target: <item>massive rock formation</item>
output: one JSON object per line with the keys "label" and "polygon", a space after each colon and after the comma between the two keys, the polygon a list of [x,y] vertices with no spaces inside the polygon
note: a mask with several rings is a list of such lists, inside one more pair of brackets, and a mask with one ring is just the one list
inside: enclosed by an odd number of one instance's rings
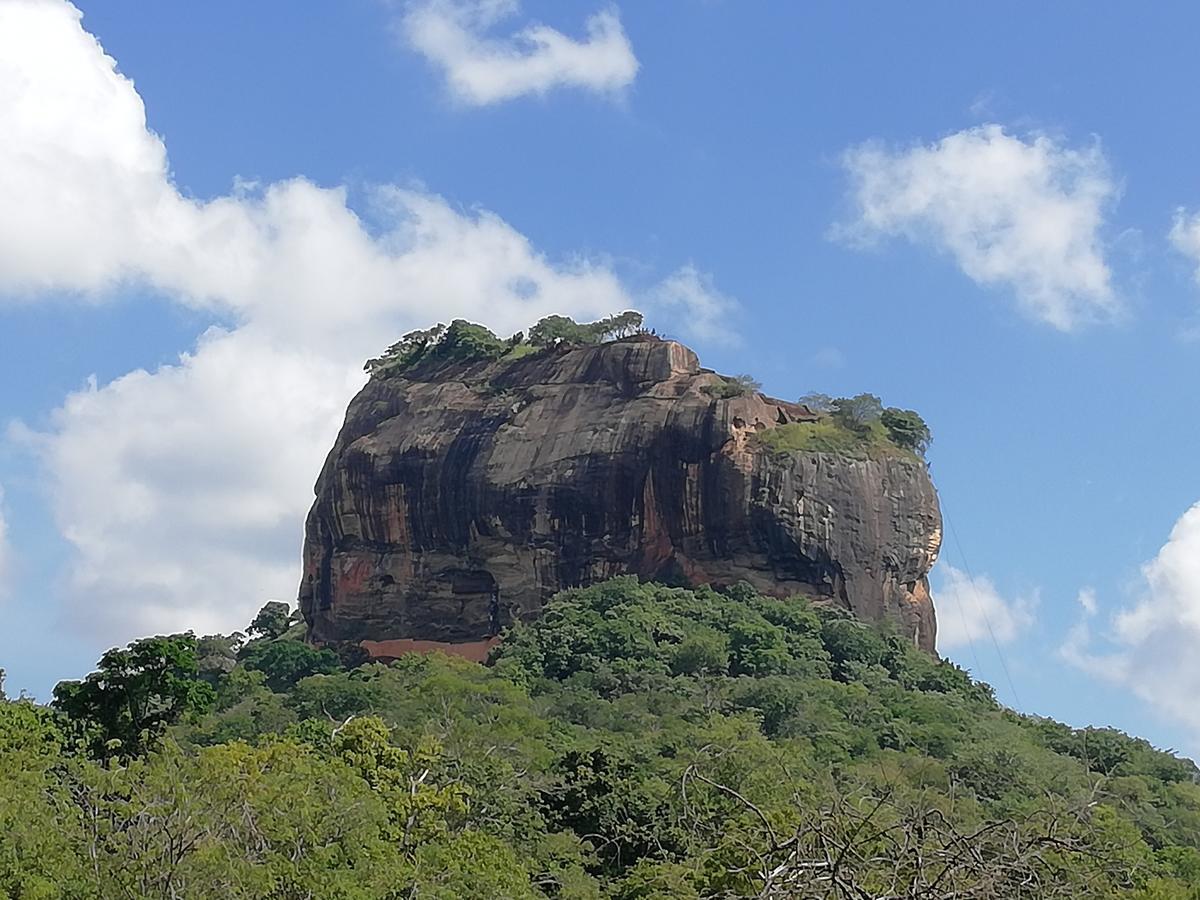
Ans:
{"label": "massive rock formation", "polygon": [[700,367],[695,353],[677,342],[640,338],[587,347],[550,349],[509,362],[422,363],[400,375],[374,376],[350,404],[345,423],[320,476],[307,526],[300,603],[314,640],[435,641],[480,647],[508,623],[538,615],[544,601],[558,590],[628,573],[667,582],[723,585],[745,580],[763,592],[783,596],[799,593],[846,608],[865,620],[892,619],[923,648],[933,650],[936,626],[926,578],[940,546],[941,520],[936,494],[923,463],[902,452],[859,457],[809,451],[780,453],[761,440],[762,431],[811,416],[809,409],[754,393],[721,400],[723,378]]}

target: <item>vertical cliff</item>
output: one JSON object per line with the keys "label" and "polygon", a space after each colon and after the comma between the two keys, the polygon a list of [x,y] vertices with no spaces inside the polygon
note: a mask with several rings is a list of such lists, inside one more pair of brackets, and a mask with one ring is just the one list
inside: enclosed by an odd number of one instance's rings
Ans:
{"label": "vertical cliff", "polygon": [[408,640],[479,644],[516,619],[534,617],[555,591],[626,573],[669,582],[729,584],[742,580],[779,597],[798,593],[845,607],[866,620],[892,619],[921,646],[932,651],[937,628],[926,579],[940,545],[941,521],[936,494],[923,462],[907,452],[838,453],[776,450],[762,435],[773,428],[814,418],[807,408],[754,393],[726,398],[722,377],[701,368],[694,353],[679,343],[642,338],[585,347],[549,349],[513,361],[428,362],[391,376],[375,376],[352,401],[342,430],[320,476],[306,534],[300,605],[316,640]]}

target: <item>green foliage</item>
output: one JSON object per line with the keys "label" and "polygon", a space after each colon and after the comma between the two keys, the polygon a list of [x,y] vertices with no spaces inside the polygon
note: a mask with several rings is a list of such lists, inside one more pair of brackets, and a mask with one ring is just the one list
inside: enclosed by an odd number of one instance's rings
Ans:
{"label": "green foliage", "polygon": [[[853,398],[841,398],[830,401],[826,407],[830,412],[816,421],[784,424],[764,431],[758,439],[778,452],[809,451],[823,452],[860,458],[898,455],[921,458],[932,439],[928,428],[917,413],[893,408],[883,409],[877,397],[864,394]],[[811,395],[800,400],[816,411],[821,411],[824,395]]]}
{"label": "green foliage", "polygon": [[[285,637],[239,645],[239,636],[153,638],[107,654],[91,683],[101,696],[80,711],[81,691],[67,688],[57,709],[0,700],[0,897],[49,898],[524,898],[920,897],[929,900],[1108,898],[1196,900],[1200,873],[1200,786],[1194,764],[1111,729],[1079,729],[1006,711],[961,669],[920,652],[901,637],[805,599],[763,597],[747,585],[686,590],[621,578],[555,596],[541,618],[506,633],[490,667],[436,654],[342,669],[335,654]],[[107,717],[109,695],[127,687],[149,711],[171,715]],[[207,713],[183,716],[190,684],[216,695]],[[104,744],[115,731],[122,754]],[[199,658],[222,661],[201,673]]]}
{"label": "green foliage", "polygon": [[389,347],[380,357],[369,359],[364,366],[364,370],[372,375],[388,375],[401,373],[419,361],[431,347],[436,347],[446,331],[446,326],[440,323],[432,328],[411,331]]}
{"label": "green foliage", "polygon": [[643,317],[641,313],[631,310],[590,323],[578,323],[566,316],[552,315],[539,320],[529,331],[528,343],[536,348],[555,346],[559,344],[594,344],[638,333],[642,327]]}
{"label": "green foliage", "polygon": [[857,432],[865,431],[880,421],[883,410],[880,399],[872,394],[863,393],[849,398],[838,398],[832,401],[831,416],[846,429]]}
{"label": "green foliage", "polygon": [[390,730],[384,721],[375,716],[347,720],[332,736],[332,750],[348,765],[362,777],[384,804],[388,817],[388,825],[384,830],[384,838],[402,849],[410,849],[448,835],[465,820],[469,790],[449,776],[440,742],[426,734],[411,750],[392,746]]}
{"label": "green foliage", "polygon": [[368,360],[363,369],[371,374],[384,377],[401,374],[424,360],[468,362],[498,359],[513,350],[513,344],[499,338],[486,327],[457,318],[448,325],[440,324],[432,328],[409,332],[391,346],[379,357]]}
{"label": "green foliage", "polygon": [[247,632],[250,636],[268,639],[274,639],[282,636],[288,629],[291,617],[291,609],[288,603],[278,601],[270,601],[262,607],[248,627]]}
{"label": "green foliage", "polygon": [[639,333],[642,326],[643,314],[631,310],[590,323],[578,323],[566,316],[556,315],[547,316],[530,329],[528,339],[520,331],[506,340],[500,338],[484,326],[461,319],[408,333],[390,347],[380,356],[367,361],[363,369],[373,376],[387,377],[402,374],[423,361],[468,362],[499,360],[510,362],[534,353],[541,349],[562,344],[594,344]]}
{"label": "green foliage", "polygon": [[318,649],[302,642],[290,640],[277,640],[266,642],[255,642],[247,646],[241,656],[245,668],[251,672],[263,672],[266,686],[273,691],[282,692],[303,678],[317,674],[328,674],[340,670],[341,663],[337,653],[329,649]]}
{"label": "green foliage", "polygon": [[718,376],[719,382],[713,385],[709,385],[702,388],[703,392],[718,399],[730,399],[747,395],[761,390],[762,384],[749,375],[742,374],[735,376]]}
{"label": "green foliage", "polygon": [[588,326],[577,323],[571,318],[560,315],[550,315],[540,320],[529,330],[529,344],[536,348],[554,346],[560,343],[577,344],[595,343],[594,334]]}
{"label": "green foliage", "polygon": [[847,398],[832,398],[825,394],[813,393],[804,396],[798,401],[823,417],[814,422],[791,423],[768,430],[759,437],[771,448],[781,452],[804,451],[824,452],[861,458],[901,454],[922,458],[932,440],[931,431],[918,413],[892,407],[884,408],[879,398],[871,394],[861,394]]}
{"label": "green foliage", "polygon": [[469,361],[497,359],[510,350],[509,345],[484,326],[458,319],[453,321],[442,336],[436,348],[436,355],[447,360]]}
{"label": "green foliage", "polygon": [[122,649],[111,649],[100,659],[99,668],[84,680],[60,682],[54,690],[54,705],[85,731],[95,747],[106,753],[136,754],[152,743],[166,727],[188,716],[205,712],[215,700],[214,688],[200,678],[197,654],[197,639],[190,633],[141,639]]}
{"label": "green foliage", "polygon": [[902,448],[924,456],[932,439],[930,430],[920,415],[914,411],[887,407],[881,414],[880,421],[892,442]]}
{"label": "green foliage", "polygon": [[806,406],[814,412],[821,414],[827,414],[833,412],[834,398],[827,394],[816,392],[811,392],[800,397],[797,402]]}
{"label": "green foliage", "polygon": [[815,422],[800,422],[781,425],[762,432],[758,438],[771,449],[782,452],[803,451],[823,452],[856,457],[865,457],[884,448],[869,439],[864,439],[864,435],[847,429],[833,419],[822,419]]}

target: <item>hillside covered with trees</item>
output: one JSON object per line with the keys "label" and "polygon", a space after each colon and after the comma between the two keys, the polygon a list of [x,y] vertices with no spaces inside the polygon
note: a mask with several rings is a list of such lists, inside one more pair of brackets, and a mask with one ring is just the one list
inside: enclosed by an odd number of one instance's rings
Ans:
{"label": "hillside covered with trees", "polygon": [[803,601],[766,599],[747,588],[684,590],[623,578],[557,595],[539,621],[510,630],[487,666],[441,655],[406,657],[390,665],[364,662],[355,646],[313,648],[283,604],[268,605],[243,636],[156,636],[107,653],[89,679],[60,684],[50,707],[19,698],[0,702],[0,896],[19,898],[862,898],[1131,898],[1170,900],[1200,897],[1200,789],[1194,764],[1113,730],[1078,730],[1004,709],[987,686],[879,630]]}

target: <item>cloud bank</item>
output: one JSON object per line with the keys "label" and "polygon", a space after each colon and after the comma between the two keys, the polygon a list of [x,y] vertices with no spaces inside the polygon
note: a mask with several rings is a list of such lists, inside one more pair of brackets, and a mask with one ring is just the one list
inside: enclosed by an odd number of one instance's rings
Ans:
{"label": "cloud bank", "polygon": [[427,0],[411,4],[401,20],[401,29],[407,42],[443,73],[448,87],[455,98],[470,105],[483,106],[530,94],[544,94],[556,88],[571,87],[614,95],[631,85],[640,67],[615,9],[611,8],[590,15],[585,23],[586,39],[577,40],[543,24],[530,24],[506,37],[488,36],[497,25],[520,12],[518,0]]}
{"label": "cloud bank", "polygon": [[243,625],[261,602],[295,597],[302,525],[320,463],[336,435],[348,399],[363,380],[361,363],[408,329],[462,315],[508,333],[552,312],[591,317],[637,305],[612,270],[586,259],[550,260],[500,217],[482,210],[462,211],[430,192],[385,185],[369,190],[366,220],[349,205],[347,192],[298,178],[262,186],[239,184],[226,195],[204,200],[186,196],[173,181],[163,141],[149,129],[138,92],[81,24],[79,11],[61,0],[10,0],[0,4],[0,220],[0,302],[38,302],[64,291],[101,303],[129,284],[148,286],[172,301],[211,312],[225,325],[210,329],[173,364],[86,386],[70,395],[45,424],[12,431],[39,455],[46,471],[56,522],[75,553],[68,579],[68,621],[109,643],[150,631],[227,629]]}
{"label": "cloud bank", "polygon": [[1200,743],[1200,710],[1195,701],[1200,692],[1200,659],[1194,650],[1200,643],[1200,503],[1195,504],[1177,522],[1157,555],[1143,566],[1136,600],[1113,615],[1103,628],[1095,627],[1099,612],[1094,593],[1081,592],[1080,603],[1083,613],[1060,649],[1062,657],[1081,670],[1127,688],[1167,718],[1190,729],[1195,743]]}
{"label": "cloud bank", "polygon": [[1007,133],[1000,125],[990,124],[954,133],[933,144],[894,149],[872,142],[849,149],[841,159],[851,181],[852,221],[834,228],[834,237],[864,245],[883,238],[901,237],[948,254],[968,277],[979,284],[1010,288],[1025,315],[1065,331],[1084,323],[1113,316],[1121,310],[1101,238],[1105,208],[1118,192],[1099,146],[1071,149],[1042,134],[1025,140]]}
{"label": "cloud bank", "polygon": [[979,576],[973,579],[965,572],[946,563],[939,563],[937,569],[939,583],[932,592],[938,615],[937,647],[940,653],[979,641],[990,641],[993,637],[999,644],[1010,643],[1033,624],[1037,597],[1007,599],[1000,594],[995,585],[987,576]]}

